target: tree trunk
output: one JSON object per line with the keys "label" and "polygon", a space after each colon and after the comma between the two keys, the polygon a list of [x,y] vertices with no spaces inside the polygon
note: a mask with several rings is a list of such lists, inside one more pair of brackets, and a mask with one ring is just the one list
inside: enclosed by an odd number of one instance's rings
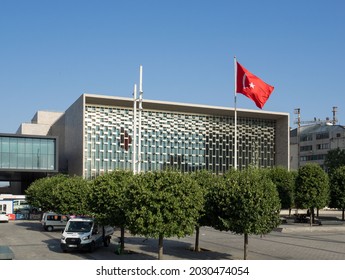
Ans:
{"label": "tree trunk", "polygon": [[344,221],[345,219],[345,208],[343,208],[342,211],[342,221]]}
{"label": "tree trunk", "polygon": [[194,250],[195,252],[199,252],[199,250],[200,252],[199,243],[200,227],[198,226],[196,226],[196,230],[195,245]]}
{"label": "tree trunk", "polygon": [[244,260],[248,259],[247,258],[248,248],[248,233],[245,233],[244,236]]}
{"label": "tree trunk", "polygon": [[124,226],[121,226],[121,230],[120,245],[120,254],[123,254],[124,253],[124,249],[125,245],[124,246],[125,241],[124,240],[125,230]]}
{"label": "tree trunk", "polygon": [[161,233],[159,236],[158,256],[158,260],[162,260],[163,258],[163,236]]}

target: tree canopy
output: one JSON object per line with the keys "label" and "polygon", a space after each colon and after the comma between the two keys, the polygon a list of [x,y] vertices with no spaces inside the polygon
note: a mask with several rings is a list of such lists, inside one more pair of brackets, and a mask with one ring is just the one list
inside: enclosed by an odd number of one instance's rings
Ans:
{"label": "tree canopy", "polygon": [[329,199],[329,181],[327,173],[317,164],[307,164],[307,165],[300,167],[296,178],[296,182],[295,201],[298,208],[312,209],[313,208],[321,208],[327,206]]}
{"label": "tree canopy", "polygon": [[211,190],[216,187],[221,179],[221,177],[213,174],[209,171],[205,170],[198,170],[198,171],[191,173],[192,179],[196,181],[200,188],[203,194],[204,202],[203,206],[201,209],[197,223],[196,228],[196,233],[194,251],[200,251],[199,244],[199,235],[200,231],[199,230],[201,226],[212,226],[215,220],[214,207],[211,197]]}
{"label": "tree canopy", "polygon": [[329,174],[330,174],[338,168],[338,167],[345,166],[345,150],[341,149],[338,147],[337,149],[333,149],[328,151],[324,162],[326,168]]}
{"label": "tree canopy", "polygon": [[129,228],[132,233],[160,239],[159,240],[159,246],[158,259],[162,258],[163,252],[163,238],[172,237],[172,236],[181,237],[192,234],[197,223],[203,204],[203,195],[201,190],[196,181],[192,179],[190,175],[168,170],[169,171],[159,171],[142,173],[134,177],[134,181],[129,190],[129,202],[131,211],[128,212],[129,224]]}
{"label": "tree canopy", "polygon": [[271,180],[266,172],[261,169],[250,167],[242,171],[234,170],[230,170],[225,176],[224,184],[217,188],[214,197],[218,202],[218,211],[220,223],[214,226],[219,229],[231,231],[238,234],[244,234],[244,259],[247,258],[248,235],[253,234],[267,234],[280,224],[280,220],[279,216],[280,210],[280,202],[278,193],[275,185]]}
{"label": "tree canopy", "polygon": [[274,167],[268,170],[270,178],[271,178],[272,182],[276,185],[280,200],[282,209],[289,209],[293,207],[294,205],[294,198],[295,182],[295,178],[298,174],[296,172],[290,171],[287,168],[279,166],[278,167]]}
{"label": "tree canopy", "polygon": [[59,174],[55,176],[42,178],[35,181],[31,184],[25,192],[26,194],[26,199],[30,205],[40,209],[45,212],[48,211],[56,211],[57,202],[56,197],[54,193],[54,189],[55,189],[57,185],[69,179],[69,177],[64,175]]}
{"label": "tree canopy", "polygon": [[90,193],[87,200],[91,211],[95,217],[104,224],[122,226],[126,226],[126,217],[125,217],[127,201],[126,194],[133,176],[132,172],[118,170],[99,176],[90,183]]}
{"label": "tree canopy", "polygon": [[128,199],[127,195],[130,184],[131,185],[133,178],[133,172],[118,170],[97,177],[90,185],[90,193],[87,200],[90,210],[94,217],[104,225],[115,225],[121,227],[121,242],[120,251],[124,252],[124,240],[125,228],[128,224],[127,219],[127,211],[131,211],[128,207]]}
{"label": "tree canopy", "polygon": [[343,221],[344,219],[345,199],[345,166],[341,166],[334,170],[330,176],[330,205],[328,206],[335,208],[339,208],[343,210],[342,217]]}
{"label": "tree canopy", "polygon": [[74,176],[60,182],[56,185],[53,191],[54,196],[56,205],[55,204],[54,210],[58,213],[66,214],[83,215],[89,215],[90,213],[88,204],[86,203],[86,199],[89,193],[88,181],[79,176]]}
{"label": "tree canopy", "polygon": [[231,172],[230,175],[225,182],[227,190],[227,195],[221,200],[223,211],[221,218],[225,226],[231,231],[238,234],[266,234],[270,232],[279,225],[280,221],[279,216],[281,206],[277,190],[274,184],[264,171],[260,169],[250,167],[244,170]]}

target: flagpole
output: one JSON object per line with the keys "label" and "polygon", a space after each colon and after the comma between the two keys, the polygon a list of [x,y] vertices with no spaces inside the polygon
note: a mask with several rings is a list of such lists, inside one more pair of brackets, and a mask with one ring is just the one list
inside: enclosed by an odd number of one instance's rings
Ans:
{"label": "flagpole", "polygon": [[237,170],[237,96],[236,92],[237,90],[236,86],[237,82],[237,69],[236,56],[234,56],[234,139],[234,169]]}
{"label": "flagpole", "polygon": [[139,111],[138,130],[138,165],[137,172],[140,173],[141,171],[141,165],[142,161],[141,154],[141,120],[143,107],[142,106],[142,99],[143,95],[142,84],[142,65],[140,65],[140,70],[139,89]]}
{"label": "flagpole", "polygon": [[137,148],[137,86],[138,85],[134,84],[133,97],[133,143],[132,145],[133,149],[132,160],[133,174],[136,174],[136,166],[137,162],[136,158],[137,158],[136,152]]}

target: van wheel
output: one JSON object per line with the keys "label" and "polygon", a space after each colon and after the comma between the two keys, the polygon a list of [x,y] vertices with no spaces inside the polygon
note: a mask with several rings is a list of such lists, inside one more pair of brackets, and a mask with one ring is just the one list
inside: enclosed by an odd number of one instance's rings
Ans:
{"label": "van wheel", "polygon": [[106,237],[104,241],[104,247],[109,247],[110,243],[110,237]]}
{"label": "van wheel", "polygon": [[47,231],[51,232],[52,230],[53,232],[53,226],[48,226],[46,227]]}

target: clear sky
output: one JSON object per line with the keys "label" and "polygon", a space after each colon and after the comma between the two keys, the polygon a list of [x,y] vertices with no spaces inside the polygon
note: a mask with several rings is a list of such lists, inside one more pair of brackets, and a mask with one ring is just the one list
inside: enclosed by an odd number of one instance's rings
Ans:
{"label": "clear sky", "polygon": [[[345,79],[345,0],[292,0],[288,1],[266,0],[233,1],[229,0],[141,0],[50,0],[0,0],[0,133],[15,133],[21,122],[29,122],[37,110],[65,111],[82,93],[89,93],[127,97],[132,97],[133,85],[139,82],[139,65],[143,64],[143,81],[144,99],[234,107],[234,75],[233,56],[247,69],[276,88],[264,107],[263,110],[290,113],[291,126],[295,120],[294,109],[301,108],[302,120],[306,121],[318,118],[332,117],[332,107],[337,105],[339,124],[345,125],[345,91],[342,86]],[[247,109],[258,109],[253,102],[239,93],[236,107]]]}

